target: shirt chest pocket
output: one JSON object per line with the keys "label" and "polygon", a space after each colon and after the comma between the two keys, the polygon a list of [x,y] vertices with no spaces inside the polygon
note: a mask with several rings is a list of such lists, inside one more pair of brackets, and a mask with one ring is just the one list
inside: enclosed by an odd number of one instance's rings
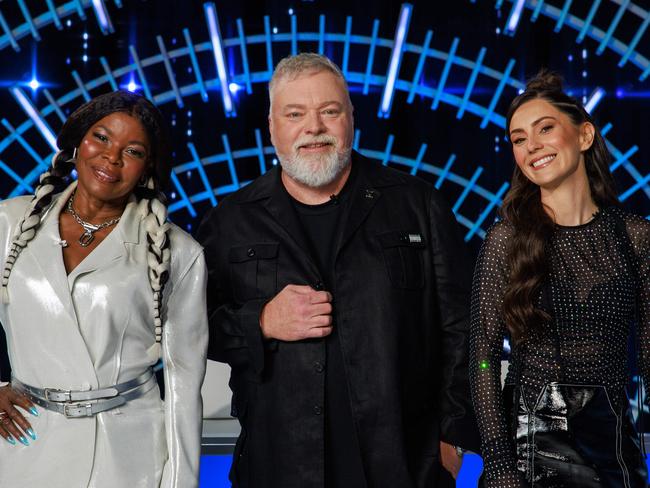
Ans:
{"label": "shirt chest pocket", "polygon": [[424,286],[423,259],[423,254],[425,250],[425,244],[423,235],[418,232],[390,231],[390,232],[379,234],[377,237],[382,248],[384,259],[391,282],[395,287],[403,289],[419,289]]}
{"label": "shirt chest pocket", "polygon": [[231,247],[229,254],[229,260],[230,276],[234,297],[237,301],[242,303],[251,299],[271,297],[276,293],[277,279],[277,273],[278,243],[259,243]]}

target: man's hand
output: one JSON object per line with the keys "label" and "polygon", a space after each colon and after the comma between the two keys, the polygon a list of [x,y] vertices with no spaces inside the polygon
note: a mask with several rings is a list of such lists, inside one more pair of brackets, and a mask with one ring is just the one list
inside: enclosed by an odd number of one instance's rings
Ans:
{"label": "man's hand", "polygon": [[275,339],[285,341],[295,341],[312,338],[322,338],[332,333],[332,295],[325,291],[315,291],[310,286],[288,285],[263,307],[260,317],[260,326],[264,337],[268,339]]}
{"label": "man's hand", "polygon": [[462,458],[457,453],[455,447],[440,440],[440,461],[444,468],[456,479],[460,470],[462,462]]}

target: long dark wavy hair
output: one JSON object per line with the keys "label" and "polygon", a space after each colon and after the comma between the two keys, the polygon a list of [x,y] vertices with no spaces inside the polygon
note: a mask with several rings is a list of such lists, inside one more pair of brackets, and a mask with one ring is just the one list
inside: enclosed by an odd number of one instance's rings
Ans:
{"label": "long dark wavy hair", "polygon": [[[541,201],[540,188],[526,177],[515,164],[511,188],[505,197],[500,211],[501,217],[512,225],[514,231],[509,248],[510,279],[505,291],[502,309],[504,319],[513,340],[518,342],[543,329],[550,318],[547,312],[535,306],[541,287],[547,276],[548,268],[546,255],[548,243],[554,229],[554,222]],[[563,92],[561,77],[557,74],[543,69],[527,83],[525,91],[513,100],[508,110],[506,120],[506,134],[509,134],[510,122],[515,112],[524,104],[535,99],[545,100],[567,116],[577,127],[586,122],[593,124],[595,130],[593,144],[584,153],[584,161],[592,198],[599,208],[618,204],[614,181],[609,168],[611,157],[601,133],[590,116],[579,101]]]}

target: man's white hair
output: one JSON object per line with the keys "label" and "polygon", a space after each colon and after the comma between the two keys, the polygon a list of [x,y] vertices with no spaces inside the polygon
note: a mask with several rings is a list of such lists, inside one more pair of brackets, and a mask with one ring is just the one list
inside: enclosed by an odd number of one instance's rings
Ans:
{"label": "man's white hair", "polygon": [[272,104],[274,90],[279,81],[287,79],[291,81],[296,79],[305,73],[315,73],[327,71],[335,75],[342,82],[348,97],[348,101],[351,105],[347,83],[343,74],[339,67],[327,57],[317,53],[307,52],[283,58],[276,66],[268,86],[269,90],[270,102]]}

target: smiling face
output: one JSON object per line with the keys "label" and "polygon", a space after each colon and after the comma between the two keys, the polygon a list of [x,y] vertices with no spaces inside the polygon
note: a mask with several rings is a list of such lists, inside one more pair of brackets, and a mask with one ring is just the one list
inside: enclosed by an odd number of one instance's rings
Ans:
{"label": "smiling face", "polygon": [[588,121],[578,126],[573,123],[569,116],[544,99],[538,98],[525,103],[516,110],[510,122],[509,131],[516,163],[524,175],[532,182],[545,190],[551,190],[574,179],[587,180],[583,153],[590,148],[594,139],[594,127]]}
{"label": "smiling face", "polygon": [[353,136],[353,122],[352,107],[345,84],[339,77],[328,71],[305,72],[294,79],[280,79],[271,91],[271,112],[269,116],[269,128],[273,145],[285,171],[292,178],[310,187],[318,187],[326,185],[335,180],[349,162]]}
{"label": "smiling face", "polygon": [[150,148],[146,130],[137,119],[123,112],[115,112],[96,122],[85,134],[79,146],[76,162],[78,177],[77,198],[85,198],[112,206],[123,207],[135,187],[147,169]]}

